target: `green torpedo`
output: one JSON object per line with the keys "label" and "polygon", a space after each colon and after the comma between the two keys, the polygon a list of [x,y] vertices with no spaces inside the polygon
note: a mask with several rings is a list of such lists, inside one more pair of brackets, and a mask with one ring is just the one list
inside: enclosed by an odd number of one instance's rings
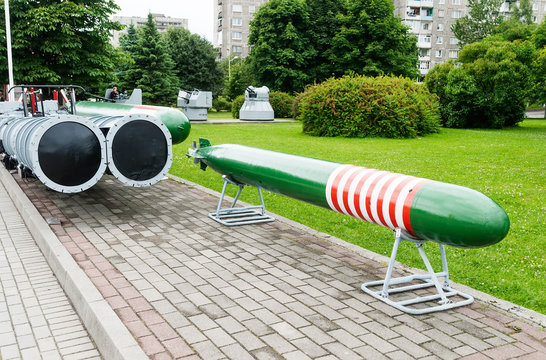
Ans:
{"label": "green torpedo", "polygon": [[177,144],[182,142],[189,136],[191,128],[190,122],[184,113],[178,109],[158,106],[142,105],[134,105],[119,103],[102,102],[80,101],[76,103],[77,115],[88,116],[124,116],[134,114],[142,114],[151,115],[163,122],[171,134],[172,138],[172,144]]}
{"label": "green torpedo", "polygon": [[463,248],[472,248],[492,245],[502,240],[509,232],[510,222],[505,211],[494,201],[480,192],[462,186],[368,168],[355,166],[233,144],[211,146],[207,140],[200,138],[200,148],[189,150],[189,154],[201,163],[202,170],[209,167],[237,183],[254,186],[351,216],[372,223],[393,229],[400,229],[413,238]]}

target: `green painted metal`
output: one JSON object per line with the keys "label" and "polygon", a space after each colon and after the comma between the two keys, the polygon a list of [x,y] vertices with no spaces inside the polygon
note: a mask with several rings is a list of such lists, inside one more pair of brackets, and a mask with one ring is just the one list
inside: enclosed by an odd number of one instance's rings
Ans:
{"label": "green painted metal", "polygon": [[457,185],[433,181],[422,186],[415,196],[411,205],[410,220],[415,233],[422,238],[457,247],[481,247],[494,244],[500,241],[507,235],[510,225],[509,219],[505,211],[494,201],[478,191]]}
{"label": "green painted metal", "polygon": [[76,108],[78,115],[87,116],[123,116],[133,114],[143,114],[152,115],[156,117],[165,124],[171,134],[173,144],[177,144],[182,142],[189,136],[191,128],[190,122],[184,113],[177,109],[165,107],[144,105],[135,105],[106,102],[101,102],[81,101],[76,103]]}
{"label": "green painted metal", "polygon": [[[419,239],[433,241],[447,245],[466,248],[480,247],[494,244],[502,240],[509,232],[510,222],[504,210],[494,201],[478,191],[452,184],[411,177],[425,184],[407,190],[415,191],[412,201],[405,204],[404,199],[400,200],[401,204],[409,207],[409,222],[414,235]],[[190,150],[190,154],[200,161],[203,169],[208,166],[238,183],[255,186],[332,210],[340,211],[329,205],[326,194],[328,184],[336,177],[335,170],[347,166],[338,163],[249,147],[229,144],[211,146],[207,140],[200,139],[200,149]],[[396,227],[382,224],[376,218],[375,223],[392,228]],[[378,171],[372,169],[358,168],[359,171]],[[389,173],[393,177],[403,177],[404,175]],[[345,184],[345,196],[349,185]],[[396,205],[389,205],[398,207],[398,199]],[[362,217],[350,214],[358,218]]]}
{"label": "green painted metal", "polygon": [[341,164],[321,160],[232,144],[227,144],[207,147],[201,147],[195,156],[216,171],[227,176],[232,180],[241,183],[263,188],[272,192],[284,195],[316,205],[327,208],[329,207],[325,197],[325,189],[329,175]]}

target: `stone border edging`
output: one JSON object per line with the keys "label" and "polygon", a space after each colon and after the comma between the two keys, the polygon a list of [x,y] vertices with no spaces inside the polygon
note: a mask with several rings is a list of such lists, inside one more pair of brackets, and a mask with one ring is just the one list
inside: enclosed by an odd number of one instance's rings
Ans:
{"label": "stone border edging", "polygon": [[16,182],[8,171],[2,167],[0,171],[0,179],[9,195],[58,280],[71,302],[104,359],[134,360],[149,359],[113,310],[59,240],[47,223]]}
{"label": "stone border edging", "polygon": [[[456,283],[450,280],[452,287],[473,296],[475,299],[504,312],[510,314],[537,325],[546,328],[546,315],[537,312],[498,298],[464,285]],[[381,263],[388,264],[390,258],[376,253],[325,233],[320,232],[309,227],[279,215],[267,211],[279,221],[286,224],[313,235],[327,242],[334,244],[359,255]],[[173,180],[189,186],[193,186],[201,191],[219,198],[221,194],[203,186],[170,174],[167,176]],[[396,268],[407,271],[414,274],[426,274],[424,270],[413,268],[396,261],[395,266]],[[231,201],[234,199],[226,195],[224,200]],[[238,203],[248,207],[248,204],[239,200]]]}

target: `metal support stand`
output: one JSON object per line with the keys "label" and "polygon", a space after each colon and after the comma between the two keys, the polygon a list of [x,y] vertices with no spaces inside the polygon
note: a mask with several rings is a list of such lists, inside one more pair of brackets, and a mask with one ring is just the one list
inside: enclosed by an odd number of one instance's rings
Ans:
{"label": "metal support stand", "polygon": [[[469,295],[458,291],[451,288],[449,284],[449,276],[447,263],[444,246],[440,244],[440,248],[443,272],[435,273],[428,259],[422,246],[425,241],[411,238],[402,233],[401,229],[395,229],[395,240],[385,279],[377,281],[367,282],[362,285],[362,290],[368,294],[400,310],[410,314],[424,314],[432,312],[445,310],[470,304],[474,301],[473,297]],[[404,240],[414,242],[424,263],[428,272],[428,275],[414,275],[396,278],[392,279],[392,273],[400,242]],[[421,289],[431,288],[435,287],[436,293],[425,296],[418,296],[414,298],[407,299],[394,300],[390,298],[391,294],[405,295],[403,293]],[[383,288],[379,291],[370,289],[379,286]],[[454,295],[463,299],[459,301],[453,300]],[[409,283],[414,283],[406,286],[396,286]],[[443,283],[441,286],[439,278],[443,278]],[[423,304],[419,307],[411,307],[409,306]]]}
{"label": "metal support stand", "polygon": [[[208,216],[212,219],[224,225],[229,226],[243,225],[270,222],[276,220],[265,213],[265,206],[261,190],[258,186],[258,191],[261,205],[244,207],[240,208],[234,208],[245,185],[244,184],[240,184],[229,179],[225,175],[223,176],[224,182],[223,189],[218,204],[216,213],[209,213]],[[235,185],[239,187],[238,191],[231,206],[223,209],[221,208],[227,187],[228,184]]]}

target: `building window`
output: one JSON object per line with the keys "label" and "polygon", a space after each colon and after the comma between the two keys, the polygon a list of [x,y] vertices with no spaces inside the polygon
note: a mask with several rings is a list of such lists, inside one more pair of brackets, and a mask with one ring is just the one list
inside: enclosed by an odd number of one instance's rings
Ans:
{"label": "building window", "polygon": [[538,5],[537,3],[533,3],[532,5],[532,9],[533,11],[537,11],[538,9]]}
{"label": "building window", "polygon": [[440,24],[437,24],[437,31],[443,31],[444,29],[444,25],[442,23],[438,23]]}
{"label": "building window", "polygon": [[532,20],[534,23],[538,23],[538,21],[537,16],[532,16]]}
{"label": "building window", "polygon": [[255,5],[250,5],[249,8],[249,13],[255,13],[256,9]]}
{"label": "building window", "polygon": [[435,55],[437,58],[441,58],[442,56],[442,50],[436,50]]}
{"label": "building window", "polygon": [[438,4],[445,4],[445,0],[438,0]]}
{"label": "building window", "polygon": [[426,61],[422,62],[420,62],[419,69],[424,70],[426,70],[430,68],[430,62]]}
{"label": "building window", "polygon": [[451,0],[451,3],[454,5],[461,5],[461,0]]}
{"label": "building window", "polygon": [[422,57],[429,57],[430,55],[430,49],[420,49],[420,52],[419,56]]}
{"label": "building window", "polygon": [[450,44],[453,45],[457,45],[459,41],[458,40],[456,37],[451,37],[450,40]]}
{"label": "building window", "polygon": [[238,4],[238,5],[233,4],[235,5],[232,5],[232,12],[242,12],[242,5]]}
{"label": "building window", "polygon": [[424,30],[428,30],[429,28],[429,23],[423,23],[422,25],[422,29]]}
{"label": "building window", "polygon": [[453,10],[452,13],[452,18],[457,19],[461,17],[461,11],[459,10]]}
{"label": "building window", "polygon": [[431,43],[431,35],[420,35],[419,38],[419,42],[427,43]]}
{"label": "building window", "polygon": [[236,45],[232,46],[232,52],[235,53],[242,53],[242,46],[234,46]]}
{"label": "building window", "polygon": [[438,16],[440,17],[444,17],[445,15],[445,10],[438,10]]}
{"label": "building window", "polygon": [[239,40],[243,39],[242,38],[242,32],[232,32],[232,39]]}
{"label": "building window", "polygon": [[450,50],[449,53],[449,58],[457,58],[458,56],[458,51],[456,50]]}
{"label": "building window", "polygon": [[439,36],[437,38],[436,44],[443,44],[443,37]]}
{"label": "building window", "polygon": [[232,25],[235,26],[242,26],[242,19],[240,18],[232,18]]}

